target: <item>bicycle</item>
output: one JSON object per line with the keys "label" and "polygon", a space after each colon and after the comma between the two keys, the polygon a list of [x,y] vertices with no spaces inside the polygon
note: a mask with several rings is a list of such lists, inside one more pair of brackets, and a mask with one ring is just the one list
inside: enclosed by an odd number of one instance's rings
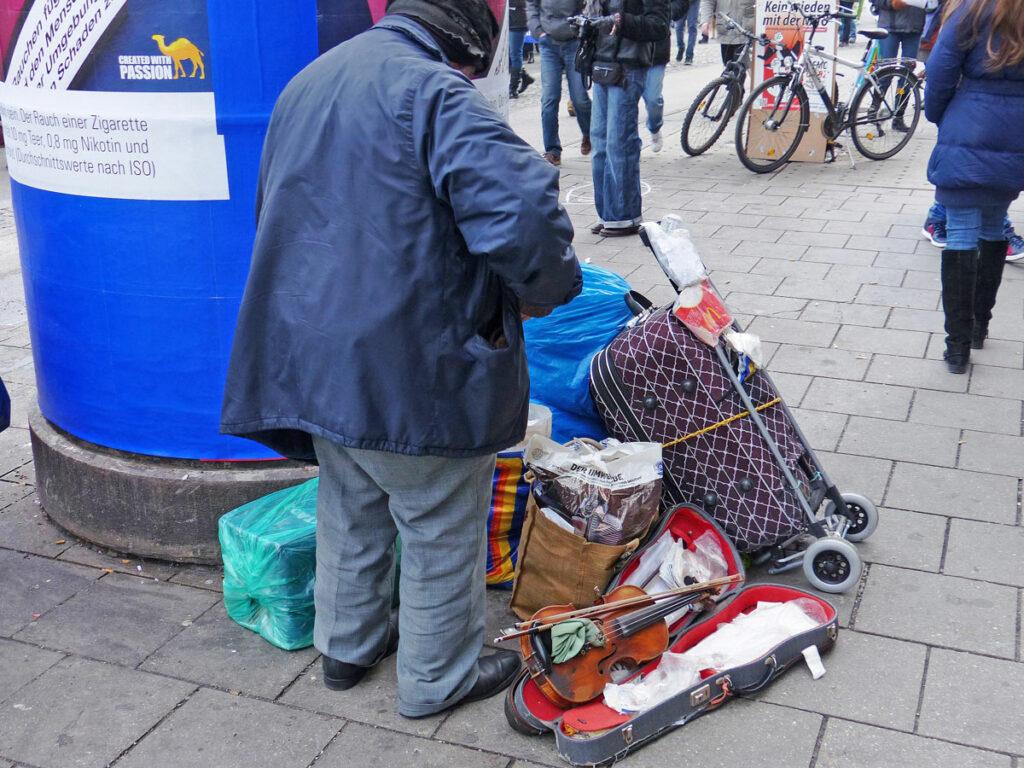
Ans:
{"label": "bicycle", "polygon": [[687,111],[681,133],[681,147],[689,156],[697,156],[705,152],[715,144],[742,103],[745,92],[745,83],[754,46],[759,44],[769,49],[770,43],[765,35],[757,36],[746,31],[739,22],[725,14],[719,14],[729,28],[737,31],[745,37],[746,41],[737,58],[727,64],[720,76],[707,84],[697,95]]}
{"label": "bicycle", "polygon": [[[790,5],[811,27],[811,34],[798,56],[785,46],[772,63],[776,75],[755,88],[740,109],[735,131],[735,145],[740,161],[750,170],[757,173],[770,173],[788,162],[797,149],[810,124],[809,98],[803,82],[806,75],[827,109],[823,129],[833,161],[839,136],[848,129],[854,145],[861,154],[874,161],[893,157],[908,144],[919,122],[922,108],[920,81],[915,74],[915,61],[911,59],[883,60],[873,69],[825,52],[822,46],[812,44],[819,25],[848,16],[841,11],[812,15],[805,14],[800,6],[794,3]],[[827,92],[815,65],[831,62],[860,71],[863,79],[848,105],[834,101]],[[862,30],[858,33],[871,40],[884,39],[889,34],[883,30]],[[912,108],[909,125],[905,120]]]}

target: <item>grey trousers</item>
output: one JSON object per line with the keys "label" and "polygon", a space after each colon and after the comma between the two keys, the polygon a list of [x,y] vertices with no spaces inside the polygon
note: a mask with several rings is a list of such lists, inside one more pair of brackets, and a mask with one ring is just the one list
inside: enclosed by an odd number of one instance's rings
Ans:
{"label": "grey trousers", "polygon": [[376,662],[388,645],[396,533],[402,537],[402,562],[400,582],[400,642],[398,652],[398,711],[405,716],[423,716],[439,711],[462,698],[477,680],[476,661],[482,648],[485,616],[485,580],[486,525],[495,461],[495,456],[461,459],[404,455],[346,448],[323,439],[313,438],[320,469],[317,515],[317,567],[316,571],[314,645],[322,653],[340,661],[366,666]]}

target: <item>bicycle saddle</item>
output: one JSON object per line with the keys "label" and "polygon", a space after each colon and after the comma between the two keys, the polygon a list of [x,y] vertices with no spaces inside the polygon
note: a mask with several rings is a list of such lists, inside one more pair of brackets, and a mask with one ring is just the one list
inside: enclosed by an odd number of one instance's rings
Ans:
{"label": "bicycle saddle", "polygon": [[871,40],[879,40],[887,38],[889,35],[889,31],[882,29],[876,29],[872,30],[858,30],[858,34],[862,35]]}

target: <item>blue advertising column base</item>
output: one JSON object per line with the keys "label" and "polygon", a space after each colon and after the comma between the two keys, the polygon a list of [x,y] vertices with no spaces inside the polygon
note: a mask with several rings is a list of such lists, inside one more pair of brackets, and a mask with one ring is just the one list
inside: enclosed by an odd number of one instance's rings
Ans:
{"label": "blue advertising column base", "polygon": [[236,507],[278,489],[302,483],[317,475],[317,467],[289,461],[259,462],[205,462],[157,458],[121,452],[81,441],[55,427],[36,410],[29,419],[39,498],[44,510],[55,523],[82,539],[124,553],[179,562],[214,564],[221,562],[216,523],[221,515]]}

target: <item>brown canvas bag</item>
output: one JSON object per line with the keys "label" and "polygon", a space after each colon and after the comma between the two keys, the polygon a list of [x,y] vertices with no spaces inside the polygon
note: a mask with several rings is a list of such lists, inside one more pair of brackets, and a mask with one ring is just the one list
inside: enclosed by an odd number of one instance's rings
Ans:
{"label": "brown canvas bag", "polygon": [[527,505],[526,519],[520,543],[520,551],[510,608],[524,621],[542,608],[550,605],[571,604],[581,608],[592,605],[604,591],[620,564],[638,548],[641,539],[635,539],[623,545],[610,545],[591,542],[558,526],[543,515],[531,495]]}

